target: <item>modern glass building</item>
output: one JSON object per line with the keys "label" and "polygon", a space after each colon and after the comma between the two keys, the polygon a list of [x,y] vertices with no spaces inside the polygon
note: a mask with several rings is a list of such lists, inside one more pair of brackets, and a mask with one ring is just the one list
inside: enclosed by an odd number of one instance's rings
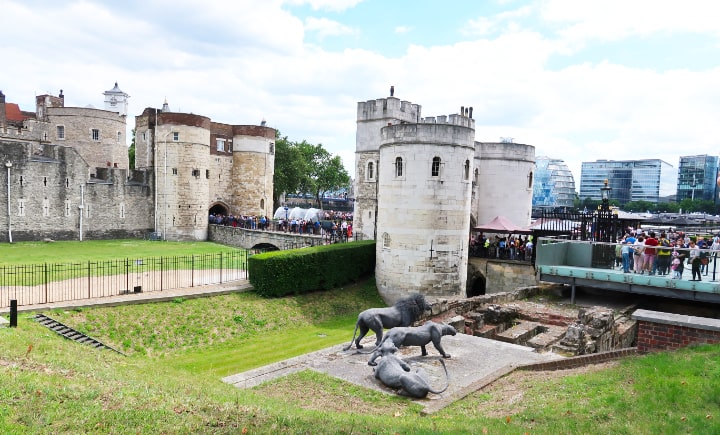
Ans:
{"label": "modern glass building", "polygon": [[718,198],[718,189],[717,185],[718,169],[718,156],[696,155],[694,156],[681,156],[679,162],[676,199],[679,202],[684,199],[689,198],[693,200],[711,200],[717,202]]}
{"label": "modern glass building", "polygon": [[582,162],[579,199],[590,198],[594,200],[601,200],[600,190],[606,178],[611,188],[610,198],[616,200],[622,205],[632,201],[646,201],[658,204],[659,197],[673,195],[676,181],[672,165],[659,159],[617,161],[613,160],[598,160],[594,162]]}
{"label": "modern glass building", "polygon": [[573,207],[576,193],[574,179],[570,170],[563,160],[542,156],[536,158],[536,168],[534,177],[532,203],[532,208],[544,208]]}

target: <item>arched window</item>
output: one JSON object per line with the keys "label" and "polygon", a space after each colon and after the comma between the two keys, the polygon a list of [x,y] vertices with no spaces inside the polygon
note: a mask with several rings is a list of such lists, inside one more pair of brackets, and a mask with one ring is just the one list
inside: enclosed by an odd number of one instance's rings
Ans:
{"label": "arched window", "polygon": [[264,210],[265,206],[264,203],[264,199],[261,199],[260,204],[260,209],[263,210]]}
{"label": "arched window", "polygon": [[533,180],[533,173],[531,170],[528,175],[528,189],[530,189],[532,188]]}
{"label": "arched window", "polygon": [[470,168],[470,164],[469,160],[466,160],[464,168],[464,178],[466,181],[469,180]]}
{"label": "arched window", "polygon": [[431,176],[434,177],[438,177],[440,174],[440,165],[441,161],[440,157],[434,157],[432,161],[431,172]]}
{"label": "arched window", "polygon": [[402,177],[403,175],[403,161],[401,157],[396,157],[395,162],[395,173],[396,177]]}
{"label": "arched window", "polygon": [[383,248],[389,248],[390,244],[390,235],[387,233],[383,233],[383,238],[382,236],[383,244]]}
{"label": "arched window", "polygon": [[367,165],[367,179],[369,180],[373,180],[374,178],[374,163],[373,161],[369,161]]}

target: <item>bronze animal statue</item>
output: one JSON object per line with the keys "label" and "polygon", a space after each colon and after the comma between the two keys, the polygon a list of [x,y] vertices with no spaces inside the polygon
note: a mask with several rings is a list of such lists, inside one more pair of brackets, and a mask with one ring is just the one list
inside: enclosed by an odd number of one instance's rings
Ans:
{"label": "bronze animal statue", "polygon": [[[379,347],[382,348],[382,344],[386,341],[392,340],[397,347],[404,346],[420,346],[422,351],[422,356],[428,356],[426,345],[432,342],[434,346],[444,358],[449,358],[452,356],[446,353],[441,345],[441,338],[446,335],[456,336],[457,332],[453,326],[445,324],[429,321],[418,327],[395,327],[391,329],[385,334]],[[368,364],[372,366],[378,365],[374,362],[380,355],[379,349],[374,352]]]}
{"label": "bronze animal statue", "polygon": [[395,355],[397,348],[391,340],[385,340],[379,349],[382,357],[379,363],[375,369],[374,377],[378,379],[385,385],[390,388],[396,389],[398,394],[414,398],[424,398],[430,393],[439,394],[445,391],[449,386],[449,375],[443,359],[439,359],[443,366],[447,380],[445,387],[439,390],[435,390],[430,386],[426,372],[422,368],[411,372],[411,367],[404,361]]}
{"label": "bronze animal statue", "polygon": [[364,311],[359,314],[351,341],[349,345],[342,350],[347,351],[352,347],[354,341],[357,349],[362,349],[363,347],[360,343],[361,339],[371,330],[376,334],[376,347],[382,342],[383,330],[399,326],[404,327],[409,326],[419,319],[430,307],[426,302],[424,295],[420,294],[414,294],[397,301],[392,307],[380,308],[372,308]]}

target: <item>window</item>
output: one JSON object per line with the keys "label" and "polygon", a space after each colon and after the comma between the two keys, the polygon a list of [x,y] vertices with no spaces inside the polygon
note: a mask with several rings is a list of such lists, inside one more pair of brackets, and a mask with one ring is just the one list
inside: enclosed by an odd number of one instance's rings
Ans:
{"label": "window", "polygon": [[275,145],[274,143],[270,143],[269,146],[269,152],[271,155],[274,154],[274,145]]}
{"label": "window", "polygon": [[198,169],[193,169],[192,172],[192,176],[197,177],[201,176],[200,175],[200,170]]}
{"label": "window", "polygon": [[142,139],[143,141],[147,141],[147,132],[143,132],[142,135]]}
{"label": "window", "polygon": [[222,152],[226,151],[225,150],[225,144],[226,140],[221,138],[217,138],[219,139],[216,139],[216,147],[217,151]]}
{"label": "window", "polygon": [[395,162],[395,173],[396,177],[402,177],[403,175],[403,161],[401,157],[396,157]]}
{"label": "window", "polygon": [[383,242],[383,248],[389,248],[390,246],[390,236],[388,233],[384,233],[382,238]]}
{"label": "window", "polygon": [[440,167],[441,159],[438,157],[434,157],[432,161],[431,174],[432,177],[438,177],[440,172]]}
{"label": "window", "polygon": [[210,177],[210,170],[208,170],[210,169],[206,170],[206,179],[209,179]]}
{"label": "window", "polygon": [[373,161],[369,161],[367,165],[367,179],[369,180],[373,180],[374,178],[374,163]]}
{"label": "window", "polygon": [[179,132],[173,132],[173,141],[179,141]]}
{"label": "window", "polygon": [[71,204],[69,199],[66,199],[65,202],[65,211],[64,209],[65,217],[66,217],[70,216],[71,208]]}
{"label": "window", "polygon": [[177,175],[178,173],[178,172],[177,168],[172,168],[172,175]]}
{"label": "window", "polygon": [[117,133],[117,142],[118,144],[121,143],[122,138],[122,134],[119,130]]}
{"label": "window", "polygon": [[95,141],[99,141],[100,139],[100,134],[99,129],[92,129],[91,132],[91,140]]}
{"label": "window", "polygon": [[466,160],[464,168],[464,180],[469,180],[470,168],[470,164],[469,160]]}

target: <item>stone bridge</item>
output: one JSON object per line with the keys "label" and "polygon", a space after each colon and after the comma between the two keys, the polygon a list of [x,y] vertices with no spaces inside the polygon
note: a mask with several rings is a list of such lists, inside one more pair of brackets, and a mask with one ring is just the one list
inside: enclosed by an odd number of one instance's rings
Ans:
{"label": "stone bridge", "polygon": [[208,230],[208,240],[222,244],[252,250],[283,250],[324,244],[326,239],[322,236],[292,233],[287,232],[255,230],[236,227],[216,225],[210,224]]}

